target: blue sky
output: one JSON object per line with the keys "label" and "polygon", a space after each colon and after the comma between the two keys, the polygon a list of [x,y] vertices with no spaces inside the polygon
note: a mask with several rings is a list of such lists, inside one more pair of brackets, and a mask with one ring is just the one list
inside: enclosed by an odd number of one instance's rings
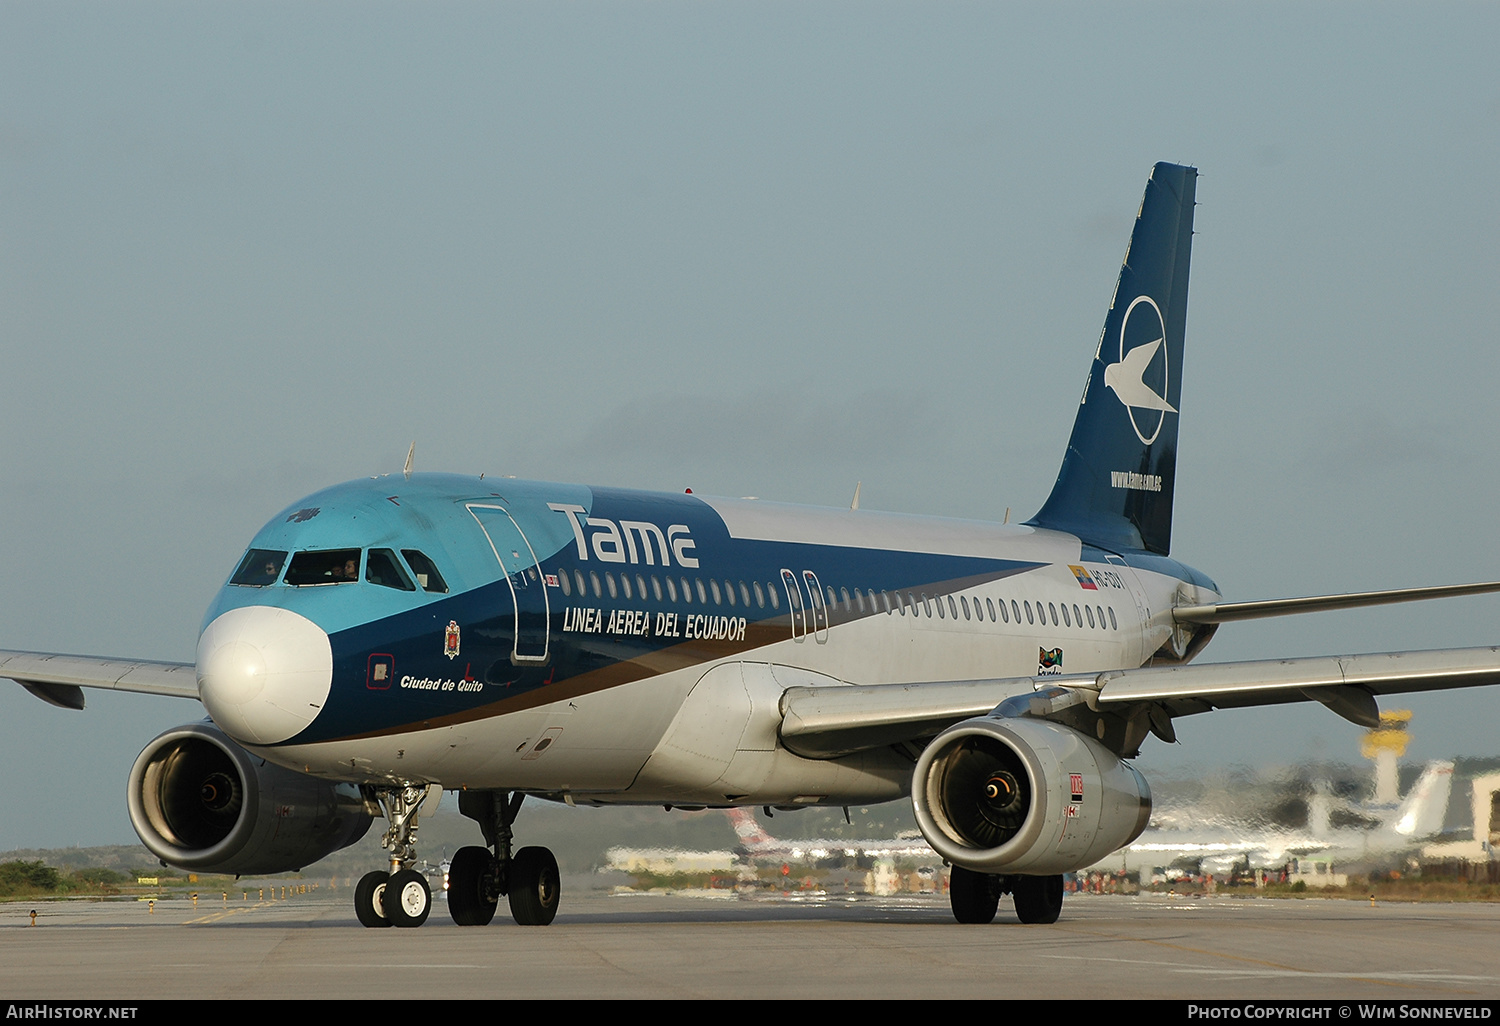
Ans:
{"label": "blue sky", "polygon": [[[1500,578],[1495,545],[1500,194],[1500,7],[1478,4],[202,4],[0,3],[0,361],[5,387],[0,647],[191,659],[202,612],[261,522],[300,495],[350,477],[398,470],[413,438],[419,467],[844,505],[862,479],[862,507],[997,519],[1034,513],[1053,482],[1147,171],[1159,159],[1200,167],[1174,550],[1240,599]],[[129,841],[123,779],[153,733],[200,715],[185,702],[91,694],[84,714],[57,710],[2,688],[5,846]],[[1500,598],[1226,626],[1206,659],[1495,644]],[[1357,757],[1358,730],[1318,706],[1197,717],[1179,724],[1180,747],[1148,742],[1142,770]],[[1413,758],[1496,754],[1500,693],[1477,691],[1415,699]]]}

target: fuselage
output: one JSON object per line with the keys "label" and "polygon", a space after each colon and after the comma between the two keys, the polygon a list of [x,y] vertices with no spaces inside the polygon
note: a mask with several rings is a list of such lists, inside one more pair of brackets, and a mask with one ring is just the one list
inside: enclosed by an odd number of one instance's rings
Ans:
{"label": "fuselage", "polygon": [[271,761],[314,775],[356,782],[442,783],[445,787],[519,790],[590,802],[760,803],[873,801],[899,797],[908,786],[909,758],[887,751],[822,762],[800,759],[776,745],[777,696],[787,685],[909,683],[1088,672],[1139,665],[1173,642],[1172,605],[1216,601],[1218,589],[1203,575],[1171,559],[1142,552],[1106,552],[1065,533],[1024,526],[512,480],[431,474],[361,480],[326,489],[288,507],[263,528],[205,616],[197,663],[205,706],[225,731]]}

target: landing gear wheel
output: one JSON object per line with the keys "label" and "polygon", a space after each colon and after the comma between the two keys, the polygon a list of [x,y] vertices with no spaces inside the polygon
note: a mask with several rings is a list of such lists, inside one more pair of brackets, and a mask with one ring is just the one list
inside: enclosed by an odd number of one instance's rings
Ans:
{"label": "landing gear wheel", "polygon": [[997,912],[1000,894],[1000,878],[995,875],[971,871],[955,865],[951,868],[950,881],[950,902],[953,913],[958,922],[968,924],[987,924],[992,922]]}
{"label": "landing gear wheel", "polygon": [[508,878],[509,904],[516,924],[544,926],[550,924],[556,915],[560,897],[560,877],[555,857],[546,847],[525,847],[510,859]]}
{"label": "landing gear wheel", "polygon": [[425,878],[415,870],[401,870],[391,876],[384,890],[383,905],[386,918],[393,926],[413,928],[420,926],[426,921],[431,907],[430,889]]}
{"label": "landing gear wheel", "polygon": [[481,926],[489,924],[495,913],[498,902],[498,866],[495,859],[487,849],[479,846],[465,846],[456,853],[450,864],[448,898],[449,910],[454,922],[461,926]]}
{"label": "landing gear wheel", "polygon": [[1050,876],[1017,876],[1013,891],[1016,912],[1022,924],[1052,924],[1058,920],[1063,902],[1065,883],[1061,874]]}
{"label": "landing gear wheel", "polygon": [[355,889],[355,910],[359,923],[368,928],[390,927],[391,922],[386,916],[383,903],[385,889],[389,879],[389,874],[381,871],[374,871],[362,876]]}

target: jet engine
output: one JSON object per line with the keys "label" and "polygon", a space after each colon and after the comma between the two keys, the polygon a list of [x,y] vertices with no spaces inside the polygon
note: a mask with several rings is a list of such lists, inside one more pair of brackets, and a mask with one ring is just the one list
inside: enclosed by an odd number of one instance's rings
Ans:
{"label": "jet engine", "polygon": [[284,872],[299,869],[359,840],[373,821],[356,787],[318,779],[270,764],[239,747],[214,725],[206,722],[170,729],[149,743],[134,763],[129,777],[128,800],[131,822],[147,848],[167,864],[184,869],[236,874]]}
{"label": "jet engine", "polygon": [[1086,867],[1137,838],[1145,828],[1151,811],[1150,789],[1141,774],[1102,745],[1078,731],[1045,720],[988,716],[966,720],[941,733],[923,752],[914,769],[912,798],[918,826],[932,847],[950,863],[978,872],[997,874],[1053,875]]}

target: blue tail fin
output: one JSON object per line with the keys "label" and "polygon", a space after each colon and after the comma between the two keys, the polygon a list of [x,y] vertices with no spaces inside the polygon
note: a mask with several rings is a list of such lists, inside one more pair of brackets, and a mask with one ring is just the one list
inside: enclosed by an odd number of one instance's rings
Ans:
{"label": "blue tail fin", "polygon": [[1158,162],[1151,173],[1058,478],[1051,495],[1029,524],[1066,531],[1104,549],[1144,549],[1166,555],[1169,551],[1196,173],[1194,168]]}

